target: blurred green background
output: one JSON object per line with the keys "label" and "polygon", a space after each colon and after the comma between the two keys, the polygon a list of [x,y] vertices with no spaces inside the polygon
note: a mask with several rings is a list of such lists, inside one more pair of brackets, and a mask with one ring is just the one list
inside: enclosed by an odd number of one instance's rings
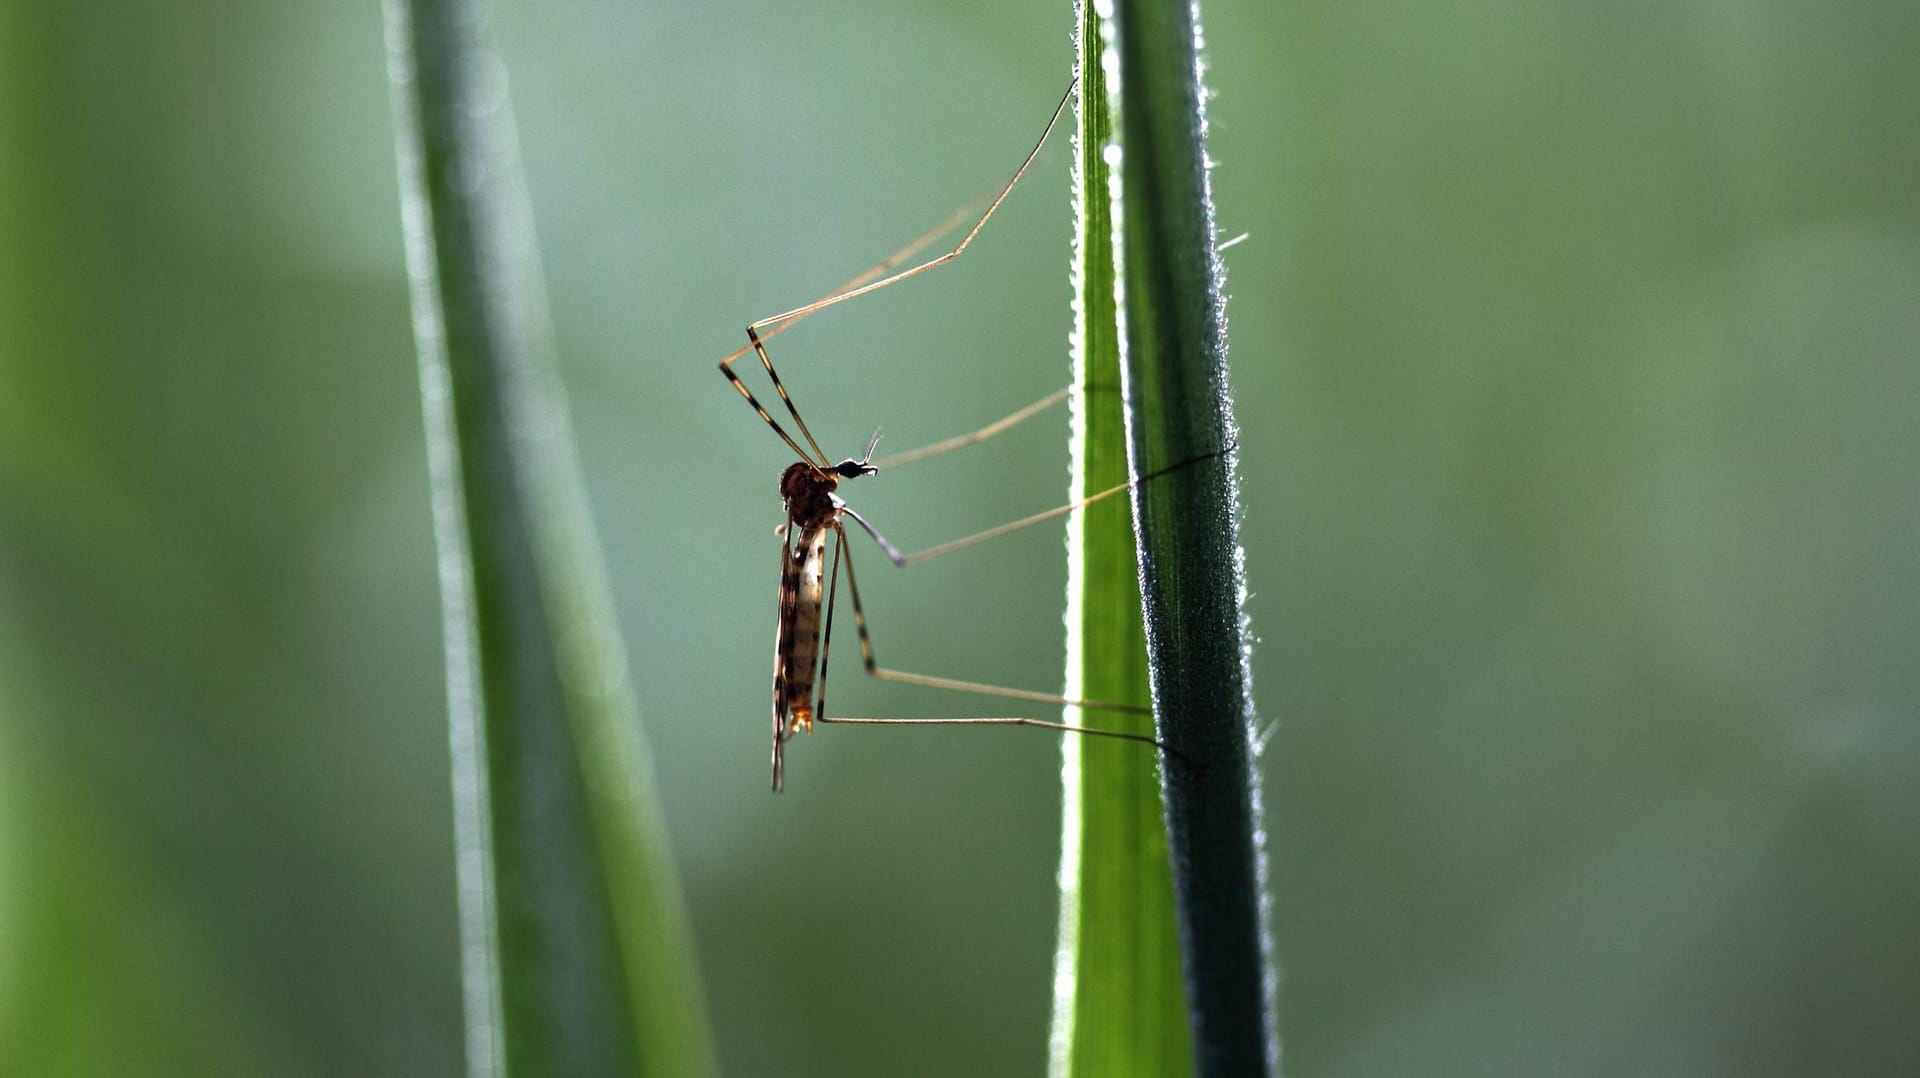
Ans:
{"label": "blurred green background", "polygon": [[[1284,1039],[1292,1075],[1920,1073],[1920,502],[1920,64],[1920,6],[1894,3],[1210,3],[1206,4],[1217,202],[1227,253],[1258,702],[1274,732],[1265,759]],[[434,567],[377,4],[12,0],[0,8],[0,1074],[453,1075],[461,1068],[449,803]],[[574,416],[729,1074],[1034,1074],[1044,1059],[1058,844],[1056,749],[1027,733],[826,730],[794,747],[785,797],[764,788],[779,445],[711,368],[749,320],[812,298],[987,188],[1017,161],[1068,77],[1065,3],[622,4],[496,5]],[[897,451],[983,423],[1065,382],[1068,222],[1063,140],[959,265],[816,319],[779,341],[783,372],[830,452],[855,452],[876,425]],[[1043,689],[1059,683],[1063,554],[1051,531],[896,574],[858,546],[883,662]],[[1054,504],[1065,489],[1064,423],[1052,418],[990,447],[861,482],[853,504],[913,548]],[[845,666],[833,695],[856,715],[978,715],[975,701],[867,683]]]}

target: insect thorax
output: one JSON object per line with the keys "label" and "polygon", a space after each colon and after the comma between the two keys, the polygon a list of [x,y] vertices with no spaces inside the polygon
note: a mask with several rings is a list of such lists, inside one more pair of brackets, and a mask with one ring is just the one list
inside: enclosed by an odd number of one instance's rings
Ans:
{"label": "insect thorax", "polygon": [[824,526],[832,520],[836,512],[833,493],[837,486],[836,478],[805,462],[797,462],[785,469],[780,482],[780,492],[790,519],[799,527],[804,529]]}

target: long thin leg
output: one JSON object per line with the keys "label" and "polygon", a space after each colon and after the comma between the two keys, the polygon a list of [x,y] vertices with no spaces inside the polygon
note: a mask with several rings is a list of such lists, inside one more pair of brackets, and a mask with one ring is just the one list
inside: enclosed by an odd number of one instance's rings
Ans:
{"label": "long thin leg", "polygon": [[1075,510],[1124,492],[1141,483],[1145,483],[1201,462],[1233,452],[1238,446],[1230,444],[1226,447],[1156,471],[1140,478],[1098,492],[1085,498],[911,553],[903,553],[854,510],[843,506],[842,511],[856,521],[882,549],[896,566],[905,567],[927,561],[974,546],[1013,532],[1058,518]]}
{"label": "long thin leg", "polygon": [[[752,324],[747,329],[749,344],[728,355],[720,363],[721,370],[770,426],[804,458],[811,459],[763,408],[732,370],[731,364],[750,350],[758,354],[775,387],[802,434],[819,458],[819,463],[829,463],[830,459],[824,454],[795,408],[788,393],[773,367],[764,346],[767,340],[797,323],[798,319],[791,319],[770,327],[763,333],[758,331],[768,320]],[[937,238],[949,232],[974,212],[985,199],[976,199],[964,206],[934,229],[918,237],[886,259],[851,279],[823,297],[823,301],[861,286],[885,274],[923,249]]]}
{"label": "long thin leg", "polygon": [[[786,656],[784,648],[776,646],[773,686],[772,719],[772,788],[775,793],[782,792],[787,718],[785,705],[786,693]],[[779,638],[784,639],[791,616],[791,607],[795,598],[790,541],[792,529],[790,520],[775,530],[779,538],[780,578],[777,611]]]}
{"label": "long thin leg", "polygon": [[[730,365],[733,357],[721,361],[720,369],[730,382],[769,427],[794,450],[800,458],[824,469],[832,465],[825,455],[816,445],[812,455],[783,428],[754,396]],[[790,413],[794,409],[789,397],[787,403]],[[781,394],[783,398],[787,397],[783,388]],[[798,419],[797,411],[793,415]],[[813,442],[809,434],[808,441]]]}
{"label": "long thin leg", "polygon": [[[750,325],[746,331],[753,349],[758,355],[778,395],[816,456],[824,463],[830,462],[800,415],[783,383],[779,377],[763,344],[754,327]],[[745,388],[729,367],[723,365],[723,370],[736,387],[745,392]]]}
{"label": "long thin leg", "polygon": [[1070,384],[980,429],[912,450],[888,456],[872,463],[876,468],[890,469],[982,442],[1067,399],[1072,389]]}
{"label": "long thin leg", "polygon": [[[962,205],[938,225],[919,236],[886,258],[823,294],[819,301],[828,300],[842,293],[859,287],[887,273],[979,213],[998,192],[997,188]],[[758,335],[763,344],[792,327],[798,320],[790,320],[766,329]],[[753,349],[749,342],[723,358],[722,363],[729,364]]]}
{"label": "long thin leg", "polygon": [[[974,223],[950,251],[896,272],[895,267],[953,228],[949,223],[920,237],[879,265],[852,279],[847,286],[807,305],[753,322],[746,328],[749,344],[720,360],[720,371],[772,429],[802,458],[830,468],[831,462],[807,428],[775,370],[764,344],[765,340],[819,310],[877,290],[953,261],[967,248],[1032,164],[1063,112],[1077,84],[1077,75],[1052,113],[1043,132],[1011,177],[1001,185]],[[802,437],[813,452],[812,457],[765,409],[731,367],[733,363],[751,349],[757,354]],[[964,220],[974,204],[969,204],[955,219]]]}
{"label": "long thin leg", "polygon": [[902,552],[855,510],[843,505],[841,511],[856,522],[875,542],[895,565],[902,568],[929,560],[997,538],[1003,535],[1054,519],[1127,490],[1131,484],[1122,484],[1099,492],[1089,497],[909,554]]}
{"label": "long thin leg", "polygon": [[847,556],[845,534],[836,526],[834,542],[835,546],[826,600],[826,615],[819,646],[820,660],[816,689],[815,716],[825,716],[827,700],[826,694],[829,652],[832,635],[837,592],[837,580],[841,560]]}
{"label": "long thin leg", "polygon": [[887,557],[897,566],[904,567],[907,563],[906,556],[880,533],[859,513],[843,503],[838,507],[844,515],[853,519],[859,527],[869,535]]}
{"label": "long thin leg", "polygon": [[[877,661],[858,588],[852,555],[845,542],[844,530],[836,525],[840,540],[839,552],[845,561],[863,663],[866,673],[878,679],[935,688],[1057,705],[1134,714],[1150,714],[1149,708],[1091,700],[1080,700],[1054,694],[901,671],[880,666]],[[987,724],[1010,725],[1014,723],[994,719]],[[1035,720],[1027,720],[1025,724],[1048,725]],[[969,720],[938,720],[942,722],[956,723]],[[1123,735],[1142,740],[1136,735]]]}
{"label": "long thin leg", "polygon": [[1128,740],[1152,745],[1185,759],[1184,755],[1159,740],[1148,735],[1101,729],[1021,717],[945,718],[915,718],[823,717],[818,720],[824,724],[895,726],[1024,726]]}
{"label": "long thin leg", "polygon": [[[758,351],[789,411],[799,423],[802,434],[818,453],[819,448],[797,413],[764,351],[764,343],[798,323],[796,318],[757,332],[766,320],[749,327],[749,343],[724,357],[719,365],[723,373],[769,426],[801,456],[810,459],[807,454],[766,411],[732,369],[732,363],[750,351]],[[885,274],[964,222],[991,198],[991,193],[967,203],[934,228],[918,237],[885,259],[826,293],[824,300],[858,287]],[[821,453],[819,463],[829,463],[829,458]]]}
{"label": "long thin leg", "polygon": [[[917,237],[885,259],[843,283],[819,298],[824,300],[840,293],[850,291],[889,273],[940,238],[952,232],[983,211],[999,191],[997,187],[962,204],[938,225]],[[763,340],[783,331],[783,327],[774,327],[761,336]]]}
{"label": "long thin leg", "polygon": [[1076,509],[1093,504],[1130,489],[1133,484],[1125,483],[1096,493],[1086,498],[946,542],[906,555],[897,563],[903,567],[935,559],[1065,515]]}
{"label": "long thin leg", "polygon": [[1014,172],[1000,188],[977,220],[951,250],[908,268],[788,311],[752,323],[749,332],[777,324],[796,321],[820,310],[880,289],[953,261],[967,248],[1035,160],[1072,96],[1078,82],[1077,74],[1050,116],[1042,134]]}

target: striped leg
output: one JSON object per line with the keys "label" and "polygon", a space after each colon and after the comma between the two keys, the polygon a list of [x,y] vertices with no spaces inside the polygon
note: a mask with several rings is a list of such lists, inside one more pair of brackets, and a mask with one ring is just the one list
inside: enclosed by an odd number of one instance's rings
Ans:
{"label": "striped leg", "polygon": [[772,790],[777,793],[782,791],[784,778],[784,750],[789,719],[786,706],[787,657],[785,643],[792,618],[792,607],[796,597],[791,549],[792,521],[775,529],[779,538],[780,580],[778,600],[776,650],[773,681],[772,722]]}

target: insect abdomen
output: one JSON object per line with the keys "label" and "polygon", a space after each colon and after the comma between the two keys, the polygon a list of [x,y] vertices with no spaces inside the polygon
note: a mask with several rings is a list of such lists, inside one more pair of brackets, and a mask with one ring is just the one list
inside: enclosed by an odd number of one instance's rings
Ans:
{"label": "insect abdomen", "polygon": [[811,729],[813,718],[813,699],[823,602],[823,582],[827,528],[812,528],[803,531],[791,555],[793,599],[783,618],[777,645],[783,706],[787,717],[786,732]]}

